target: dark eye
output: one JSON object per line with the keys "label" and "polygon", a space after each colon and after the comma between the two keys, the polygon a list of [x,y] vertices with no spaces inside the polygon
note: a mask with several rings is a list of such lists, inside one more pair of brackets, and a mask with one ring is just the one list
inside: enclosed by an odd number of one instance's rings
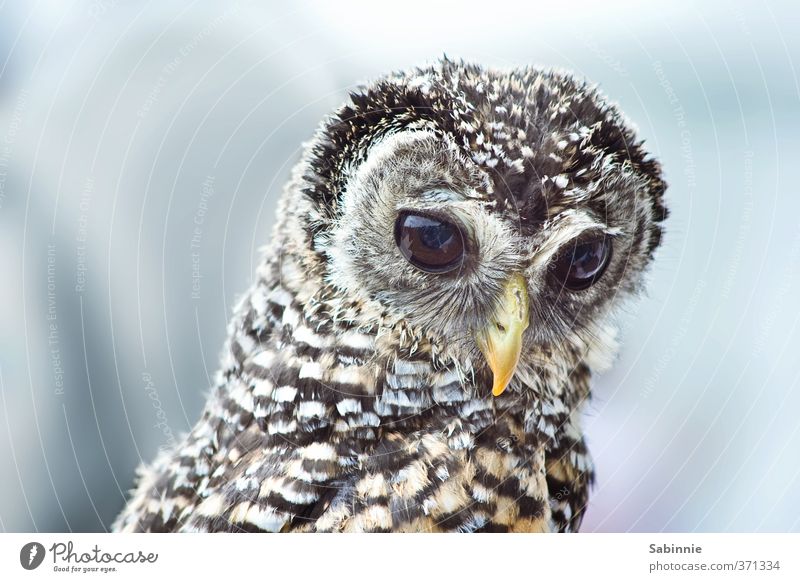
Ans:
{"label": "dark eye", "polygon": [[608,264],[611,256],[611,240],[607,237],[579,242],[557,257],[552,266],[553,272],[558,281],[570,290],[577,291],[587,289],[600,278]]}
{"label": "dark eye", "polygon": [[406,212],[402,212],[398,217],[395,224],[395,239],[400,252],[411,264],[424,271],[431,273],[444,273],[452,270],[460,266],[464,257],[464,241],[461,231],[455,224],[430,216]]}

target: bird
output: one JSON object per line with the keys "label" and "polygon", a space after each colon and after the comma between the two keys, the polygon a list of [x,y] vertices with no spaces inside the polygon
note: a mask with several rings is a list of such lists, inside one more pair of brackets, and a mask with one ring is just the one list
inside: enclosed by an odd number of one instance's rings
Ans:
{"label": "bird", "polygon": [[262,252],[252,284],[235,306],[218,371],[200,419],[178,444],[138,470],[137,485],[111,529],[124,532],[572,532],[580,529],[596,474],[581,423],[590,401],[592,375],[609,368],[618,350],[615,315],[626,301],[643,293],[668,213],[661,167],[622,112],[595,85],[562,69],[522,66],[495,68],[444,56],[428,64],[387,74],[350,91],[343,105],[325,118],[309,141],[278,202],[272,235]]}

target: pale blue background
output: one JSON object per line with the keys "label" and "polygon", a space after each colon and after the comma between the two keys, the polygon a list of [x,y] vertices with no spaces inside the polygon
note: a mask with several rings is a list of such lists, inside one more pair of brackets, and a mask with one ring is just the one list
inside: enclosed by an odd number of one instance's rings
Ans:
{"label": "pale blue background", "polygon": [[[258,248],[268,237],[275,201],[303,142],[325,113],[342,101],[349,87],[378,74],[447,54],[501,66],[524,62],[566,67],[597,82],[636,124],[665,167],[672,213],[646,298],[629,306],[621,317],[623,348],[614,369],[596,380],[594,401],[586,425],[600,475],[585,524],[585,531],[800,531],[800,392],[798,388],[800,257],[800,87],[797,76],[800,20],[792,2],[595,2],[430,2],[373,2],[287,3],[280,5],[114,1],[76,2],[16,0],[0,7],[0,530],[104,530],[121,507],[136,465],[197,419],[222,343],[231,305],[250,280]],[[49,305],[53,307],[64,382],[63,394],[57,394],[48,324]],[[195,217],[201,217],[199,298],[192,296],[192,230]],[[88,266],[84,291],[74,289],[82,245]],[[215,185],[202,218],[202,183],[211,175]],[[48,291],[48,245],[52,245],[52,286]]]}

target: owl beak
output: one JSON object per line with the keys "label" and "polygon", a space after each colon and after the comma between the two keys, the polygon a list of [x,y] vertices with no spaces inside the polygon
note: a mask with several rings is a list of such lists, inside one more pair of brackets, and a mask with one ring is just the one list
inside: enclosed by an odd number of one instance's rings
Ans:
{"label": "owl beak", "polygon": [[504,285],[502,296],[487,324],[484,328],[477,331],[476,336],[477,345],[485,357],[493,373],[493,382],[492,395],[497,396],[502,394],[509,384],[518,364],[521,352],[523,332],[527,329],[529,320],[527,283],[521,274],[514,274]]}

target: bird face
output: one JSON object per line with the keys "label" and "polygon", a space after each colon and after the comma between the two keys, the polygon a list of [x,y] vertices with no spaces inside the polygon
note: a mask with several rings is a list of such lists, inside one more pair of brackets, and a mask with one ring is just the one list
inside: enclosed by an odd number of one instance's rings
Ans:
{"label": "bird face", "polygon": [[498,397],[511,385],[515,392],[535,385],[545,369],[564,376],[581,361],[600,362],[612,347],[606,330],[610,312],[620,296],[638,290],[643,272],[660,240],[660,223],[667,215],[662,203],[664,186],[657,163],[649,159],[618,112],[602,100],[595,91],[565,75],[527,69],[500,73],[445,61],[438,66],[387,79],[356,95],[322,130],[306,180],[313,184],[309,244],[322,259],[327,283],[344,296],[375,304],[418,340],[429,343],[438,359],[490,374],[492,393]]}

